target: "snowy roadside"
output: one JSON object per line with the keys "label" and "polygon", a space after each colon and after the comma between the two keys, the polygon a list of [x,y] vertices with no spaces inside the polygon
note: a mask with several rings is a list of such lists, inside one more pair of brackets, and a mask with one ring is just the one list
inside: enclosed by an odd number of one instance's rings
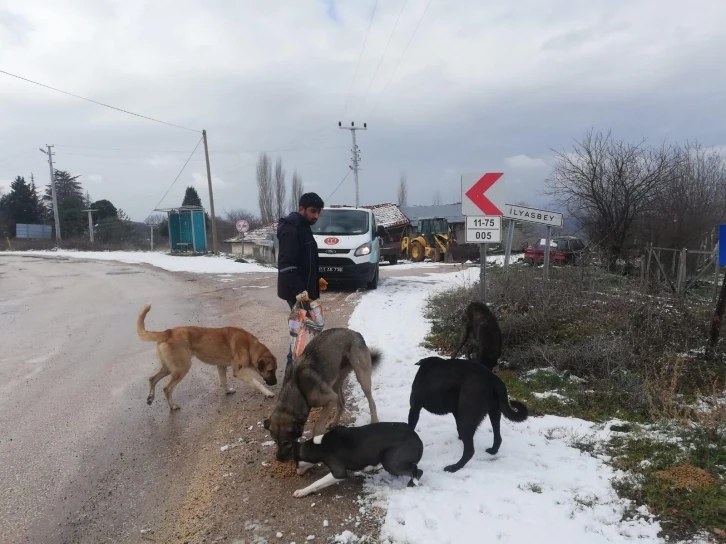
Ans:
{"label": "snowy roadside", "polygon": [[[483,451],[492,444],[492,432],[487,418],[475,436],[476,454],[464,469],[455,474],[443,473],[443,467],[459,459],[462,449],[452,416],[436,417],[423,411],[417,430],[426,448],[419,466],[424,472],[420,488],[408,489],[405,478],[395,478],[384,472],[368,478],[366,489],[369,501],[388,510],[381,531],[381,541],[419,544],[499,541],[518,542],[627,542],[632,541],[663,542],[657,537],[661,526],[641,508],[642,518],[623,521],[631,501],[618,497],[611,484],[617,472],[600,459],[583,453],[569,445],[575,437],[604,434],[593,423],[582,420],[552,416],[530,418],[520,425],[502,419],[503,445],[495,457]],[[407,421],[410,387],[418,367],[413,363],[431,353],[420,345],[429,328],[422,315],[427,297],[432,293],[472,282],[479,269],[473,268],[459,272],[426,276],[387,278],[376,291],[366,293],[352,314],[349,326],[363,334],[369,346],[383,349],[383,364],[373,375],[374,395],[381,421]],[[368,407],[358,387],[353,386],[353,392],[359,415],[356,424],[369,423]]]}
{"label": "snowy roadside", "polygon": [[83,251],[57,250],[55,251],[13,251],[7,253],[14,255],[37,256],[57,257],[109,261],[114,261],[131,264],[148,264],[172,272],[182,272],[202,274],[266,273],[275,272],[274,268],[251,263],[238,263],[226,256],[174,256],[161,252],[131,251]]}

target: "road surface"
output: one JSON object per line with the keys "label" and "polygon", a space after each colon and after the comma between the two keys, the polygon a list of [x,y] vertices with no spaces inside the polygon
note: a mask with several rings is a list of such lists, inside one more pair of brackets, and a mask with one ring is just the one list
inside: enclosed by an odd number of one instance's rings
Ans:
{"label": "road surface", "polygon": [[[0,352],[0,542],[68,543],[75,542],[209,542],[225,538],[272,538],[279,530],[291,541],[315,533],[319,540],[349,527],[360,534],[376,532],[375,512],[361,519],[355,499],[361,488],[356,481],[340,484],[334,493],[317,499],[319,516],[311,516],[309,501],[295,500],[290,495],[301,483],[298,477],[276,478],[263,466],[274,459],[268,435],[258,423],[271,412],[274,402],[237,381],[237,395],[225,396],[219,387],[215,369],[197,362],[174,392],[181,411],[170,413],[159,388],[154,406],[146,406],[147,379],[156,369],[153,343],[140,342],[135,332],[135,316],[146,302],[153,303],[146,327],[154,331],[181,324],[242,326],[254,333],[278,355],[280,384],[286,350],[286,305],[275,296],[275,274],[203,275],[170,274],[151,267],[61,258],[22,257],[0,252],[0,328],[3,337]],[[326,326],[345,326],[358,295],[348,290],[325,294]],[[242,446],[220,453],[221,444],[242,442]],[[392,269],[381,276],[416,273]],[[322,516],[330,520],[330,528],[322,528]]]}

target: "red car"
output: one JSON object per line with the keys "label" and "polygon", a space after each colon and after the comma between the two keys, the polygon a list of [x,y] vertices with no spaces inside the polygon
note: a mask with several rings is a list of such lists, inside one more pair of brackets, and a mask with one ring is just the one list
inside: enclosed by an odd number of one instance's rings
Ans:
{"label": "red car", "polygon": [[[553,237],[550,242],[550,263],[557,264],[573,264],[583,254],[586,249],[586,245],[580,238],[569,236]],[[544,258],[546,239],[542,238],[536,243],[525,250],[524,257],[524,262],[531,265],[542,263]]]}

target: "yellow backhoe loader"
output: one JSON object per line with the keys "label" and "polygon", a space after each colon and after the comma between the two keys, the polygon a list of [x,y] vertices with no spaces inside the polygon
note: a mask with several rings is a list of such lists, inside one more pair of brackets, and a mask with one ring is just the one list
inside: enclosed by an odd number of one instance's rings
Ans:
{"label": "yellow backhoe loader", "polygon": [[418,230],[420,234],[416,236],[407,236],[402,238],[401,243],[401,253],[414,262],[420,262],[427,258],[431,258],[432,262],[444,261],[449,251],[450,238],[447,219],[443,218],[428,218],[424,219],[418,218]]}

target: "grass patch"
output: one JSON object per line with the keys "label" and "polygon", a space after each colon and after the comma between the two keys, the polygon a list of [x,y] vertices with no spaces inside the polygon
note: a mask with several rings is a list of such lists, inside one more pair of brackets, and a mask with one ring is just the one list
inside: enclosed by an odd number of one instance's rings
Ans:
{"label": "grass patch", "polygon": [[718,539],[721,532],[726,530],[726,437],[703,429],[681,429],[673,436],[674,442],[639,436],[613,438],[604,445],[603,452],[612,457],[612,465],[627,472],[627,476],[614,482],[614,486],[619,495],[648,506],[651,512],[658,517],[665,533],[674,538],[687,538],[702,530],[706,530]]}

